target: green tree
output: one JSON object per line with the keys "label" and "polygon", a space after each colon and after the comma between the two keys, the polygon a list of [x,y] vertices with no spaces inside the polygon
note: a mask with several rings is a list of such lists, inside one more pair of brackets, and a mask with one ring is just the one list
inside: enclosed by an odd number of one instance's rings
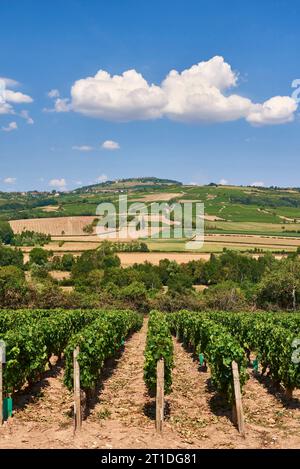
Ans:
{"label": "green tree", "polygon": [[32,264],[31,269],[31,277],[34,279],[45,281],[45,280],[50,281],[52,280],[51,275],[50,277],[48,266],[45,264]]}
{"label": "green tree", "polygon": [[217,283],[220,279],[221,278],[220,273],[220,262],[218,258],[213,254],[211,254],[210,259],[203,267],[203,283],[207,285],[213,284]]}
{"label": "green tree", "polygon": [[205,262],[201,260],[193,260],[182,266],[182,267],[185,273],[189,275],[192,279],[193,280],[193,284],[200,284],[204,283],[204,278],[203,271],[205,264]]}
{"label": "green tree", "polygon": [[12,265],[21,268],[23,268],[23,253],[19,249],[15,249],[1,245],[0,246],[0,266],[7,266]]}
{"label": "green tree", "polygon": [[178,272],[171,275],[170,275],[169,279],[167,283],[168,289],[168,294],[173,295],[184,294],[188,291],[192,290],[193,288],[193,282],[191,277],[183,272]]}
{"label": "green tree", "polygon": [[0,241],[5,244],[11,244],[14,238],[14,234],[12,229],[10,225],[7,221],[0,221]]}
{"label": "green tree", "polygon": [[54,270],[68,270],[66,269],[62,269],[62,258],[59,256],[53,256],[53,258],[51,260],[51,269]]}
{"label": "green tree", "polygon": [[26,304],[27,299],[26,298],[28,292],[28,288],[25,280],[25,276],[23,270],[15,266],[7,266],[3,267],[0,267],[0,302],[2,307],[19,308]]}
{"label": "green tree", "polygon": [[209,288],[205,290],[203,296],[205,303],[206,307],[215,310],[231,311],[229,310],[237,311],[241,310],[247,307],[245,296],[239,285],[231,281],[226,281],[217,285],[210,286]]}
{"label": "green tree", "polygon": [[51,254],[50,252],[38,247],[36,247],[31,250],[29,254],[30,264],[32,264],[43,265],[47,263],[49,258]]}
{"label": "green tree", "polygon": [[109,244],[103,242],[100,249],[94,250],[85,251],[77,260],[72,269],[72,278],[75,280],[81,280],[84,284],[84,278],[91,271],[96,269],[105,270],[109,268],[116,267],[120,267],[120,260],[116,254],[114,253]]}
{"label": "green tree", "polygon": [[73,255],[69,253],[67,253],[63,255],[61,259],[61,269],[67,271],[71,271],[74,264],[75,260]]}
{"label": "green tree", "polygon": [[136,272],[133,278],[133,274],[132,276],[130,268],[129,269],[118,267],[114,267],[110,268],[105,271],[105,275],[103,279],[103,283],[105,286],[109,284],[113,284],[119,287],[123,287],[129,285],[133,280],[137,280],[138,276]]}
{"label": "green tree", "polygon": [[88,273],[87,280],[87,284],[89,288],[90,289],[95,292],[97,292],[101,291],[102,287],[102,283],[104,275],[104,271],[99,269],[95,269]]}
{"label": "green tree", "polygon": [[149,249],[147,244],[143,242],[141,242],[140,245],[140,252],[149,252]]}
{"label": "green tree", "polygon": [[163,259],[159,261],[158,271],[163,285],[167,285],[170,276],[176,273],[180,272],[181,268],[179,264],[175,261],[171,261],[168,259]]}
{"label": "green tree", "polygon": [[148,306],[147,293],[146,289],[143,283],[142,283],[136,281],[131,284],[127,286],[120,289],[120,298],[125,301],[131,306],[145,312],[148,310]]}
{"label": "green tree", "polygon": [[144,262],[143,264],[135,264],[131,267],[127,268],[127,270],[131,275],[131,281],[136,280],[143,283],[147,290],[158,290],[162,288],[162,282],[159,274],[159,270],[158,266],[155,266],[148,262]]}
{"label": "green tree", "polygon": [[285,259],[280,262],[275,269],[269,270],[266,272],[258,286],[257,291],[257,300],[259,305],[263,307],[270,305],[285,309],[291,309],[296,310],[299,304],[300,298],[300,263],[299,259]]}

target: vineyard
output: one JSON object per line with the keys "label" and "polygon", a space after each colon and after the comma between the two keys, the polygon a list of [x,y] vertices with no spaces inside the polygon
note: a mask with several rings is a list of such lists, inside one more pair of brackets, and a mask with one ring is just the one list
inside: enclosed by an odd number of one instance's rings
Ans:
{"label": "vineyard", "polygon": [[6,362],[3,373],[3,388],[5,393],[10,394],[21,390],[26,383],[31,384],[41,378],[42,374],[46,370],[46,366],[52,367],[50,360],[52,356],[60,357],[63,353],[66,358],[66,384],[71,387],[72,372],[70,368],[69,351],[73,351],[75,346],[82,345],[82,350],[79,360],[83,362],[83,387],[92,387],[103,365],[105,359],[113,355],[121,346],[121,342],[132,332],[141,327],[141,316],[130,311],[106,311],[92,310],[88,311],[76,310],[69,311],[59,310],[50,311],[46,310],[25,310],[16,312],[2,311],[0,315],[0,339],[4,341],[5,345]]}
{"label": "vineyard", "polygon": [[170,327],[186,345],[192,345],[195,351],[204,354],[210,365],[213,382],[218,390],[227,394],[228,399],[232,400],[232,376],[230,368],[232,361],[236,361],[239,365],[242,387],[247,379],[247,362],[251,364],[250,355],[252,351],[255,355],[254,365],[258,371],[258,364],[261,364],[263,375],[268,369],[268,374],[278,385],[282,384],[286,390],[287,397],[291,397],[293,390],[300,388],[300,351],[298,338],[300,334],[300,315],[295,313],[291,315],[286,314],[282,316],[276,313],[234,313],[222,312],[200,314],[183,311],[169,316]]}
{"label": "vineyard", "polygon": [[[167,314],[156,311],[151,312],[148,318],[129,310],[38,310],[0,310],[0,338],[6,345],[6,359],[3,365],[3,398],[13,400],[13,416],[0,427],[0,447],[9,447],[17,441],[19,447],[48,447],[50,440],[53,447],[106,447],[111,444],[117,447],[231,447],[300,447],[300,313],[245,313],[181,311]],[[79,386],[85,401],[85,411],[82,416],[82,430],[73,434],[73,407],[76,402],[76,373],[74,353],[77,349],[76,362],[80,371]],[[163,363],[164,419],[162,435],[155,431],[155,394],[159,387],[158,362]],[[245,421],[245,437],[239,434],[237,422],[232,417],[232,408],[237,405],[233,363],[237,366],[241,400]],[[24,437],[30,427],[35,437]],[[61,439],[59,444],[56,439],[58,434]]]}

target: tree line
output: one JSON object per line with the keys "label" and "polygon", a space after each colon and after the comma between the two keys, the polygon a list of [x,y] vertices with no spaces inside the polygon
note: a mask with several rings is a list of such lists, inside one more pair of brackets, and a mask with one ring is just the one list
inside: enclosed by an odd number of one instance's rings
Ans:
{"label": "tree line", "polygon": [[[182,264],[166,259],[161,260],[157,266],[147,262],[126,267],[122,267],[113,243],[103,242],[98,249],[86,251],[76,258],[71,254],[66,253],[62,256],[54,256],[52,252],[39,247],[34,247],[29,254],[29,261],[25,263],[22,250],[0,245],[0,306],[9,308],[28,307],[50,308],[54,307],[77,308],[104,307],[130,307],[146,312],[152,309],[167,311],[174,311],[182,309],[201,310],[211,309],[216,310],[293,310],[300,309],[300,261],[296,252],[278,261],[270,252],[256,258],[234,251],[226,250],[220,255],[212,254],[209,261],[195,260]],[[50,273],[54,270],[70,271],[70,277],[62,280],[55,280]]]}

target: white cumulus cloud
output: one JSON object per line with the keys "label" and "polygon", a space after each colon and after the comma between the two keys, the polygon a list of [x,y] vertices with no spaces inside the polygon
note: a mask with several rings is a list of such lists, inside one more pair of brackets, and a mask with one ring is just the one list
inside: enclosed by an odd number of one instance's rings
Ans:
{"label": "white cumulus cloud", "polygon": [[[33,102],[33,100],[30,96],[18,91],[13,90],[21,85],[17,81],[10,78],[0,77],[0,115],[8,114],[20,116],[26,118],[28,123],[33,123],[33,120],[29,116],[25,117],[26,116],[21,114],[28,111],[21,111],[21,113],[16,112],[15,105],[24,104],[29,104]],[[17,122],[11,122],[8,127],[2,127],[2,130],[8,132],[17,129]]]}
{"label": "white cumulus cloud", "polygon": [[57,97],[54,101],[54,107],[52,108],[43,108],[43,112],[45,112],[50,113],[55,112],[59,113],[68,112],[72,110],[72,105],[69,99],[67,98],[63,98]]}
{"label": "white cumulus cloud", "polygon": [[55,102],[55,111],[58,112],[67,112],[71,110],[71,103],[70,103],[68,98],[63,98],[65,99],[59,98],[57,98]]}
{"label": "white cumulus cloud", "polygon": [[3,126],[2,129],[1,127],[2,131],[6,132],[10,132],[18,129],[18,126],[16,122],[14,121],[12,122],[10,122],[7,127]]}
{"label": "white cumulus cloud", "polygon": [[162,83],[162,89],[164,90],[168,103],[164,109],[164,113],[171,119],[182,121],[199,122],[219,122],[239,119],[246,116],[251,106],[251,100],[234,94],[226,96],[224,92],[237,85],[238,76],[224,60],[223,57],[217,56],[193,66],[181,72],[181,73],[173,69]]}
{"label": "white cumulus cloud", "polygon": [[16,178],[14,177],[7,177],[2,181],[6,184],[14,184],[16,182]]}
{"label": "white cumulus cloud", "polygon": [[51,98],[56,98],[60,97],[60,93],[59,90],[55,89],[51,89],[47,94],[48,97]]}
{"label": "white cumulus cloud", "polygon": [[102,146],[103,149],[110,150],[116,150],[120,149],[120,146],[118,142],[110,140],[107,140],[103,142],[101,146]]}
{"label": "white cumulus cloud", "polygon": [[51,179],[49,182],[49,186],[54,187],[61,188],[65,188],[67,184],[65,179],[63,178],[59,178],[55,179]]}
{"label": "white cumulus cloud", "polygon": [[60,112],[74,111],[89,116],[111,121],[124,121],[154,119],[165,117],[174,120],[185,122],[221,122],[245,119],[252,125],[281,124],[292,121],[297,107],[296,101],[288,96],[274,96],[262,103],[256,103],[247,98],[231,91],[238,86],[238,73],[220,56],[215,56],[208,60],[200,62],[183,71],[171,70],[160,84],[148,83],[144,77],[134,69],[125,71],[119,75],[110,75],[107,71],[99,70],[95,75],[77,80],[71,88],[71,99],[54,96],[55,102],[53,111]]}
{"label": "white cumulus cloud", "polygon": [[252,183],[251,186],[254,187],[264,187],[265,185],[266,184],[262,181],[256,181]]}
{"label": "white cumulus cloud", "polygon": [[134,70],[127,70],[121,75],[111,75],[107,72],[103,70],[99,70],[95,76],[81,79],[76,81],[71,88],[72,104],[73,110],[89,116],[101,118],[114,121],[124,121],[150,119],[161,117],[162,113],[162,109],[166,104],[166,97],[162,89],[158,86],[148,83],[141,74]]}
{"label": "white cumulus cloud", "polygon": [[17,104],[24,103],[32,103],[33,101],[33,99],[28,95],[24,94],[20,92],[13,91],[8,89],[5,89],[3,95],[5,101]]}
{"label": "white cumulus cloud", "polygon": [[20,86],[20,83],[17,81],[13,79],[5,77],[0,77],[0,79],[5,85],[5,87],[10,88],[14,88]]}
{"label": "white cumulus cloud", "polygon": [[29,114],[29,111],[27,110],[23,110],[20,112],[20,116],[26,120],[27,124],[32,125],[34,124],[34,121]]}
{"label": "white cumulus cloud", "polygon": [[297,105],[296,101],[292,98],[287,96],[276,96],[266,101],[262,104],[253,105],[252,109],[247,117],[247,121],[254,125],[281,124],[293,121],[294,120],[295,112],[297,109]]}
{"label": "white cumulus cloud", "polygon": [[71,147],[73,148],[72,149],[77,151],[84,152],[89,152],[93,150],[93,147],[88,145],[75,145]]}
{"label": "white cumulus cloud", "polygon": [[0,115],[7,114],[14,114],[12,106],[6,102],[2,101],[0,96]]}

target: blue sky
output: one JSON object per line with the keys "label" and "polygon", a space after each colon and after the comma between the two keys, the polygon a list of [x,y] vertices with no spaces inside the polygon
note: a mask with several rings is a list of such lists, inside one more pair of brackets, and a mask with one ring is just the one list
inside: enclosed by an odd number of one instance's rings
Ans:
{"label": "blue sky", "polygon": [[[300,1],[271,0],[244,2],[236,1],[116,0],[50,0],[17,0],[5,2],[0,2],[1,42],[0,77],[5,78],[5,96],[0,105],[0,190],[71,189],[81,184],[95,183],[96,179],[147,176],[158,176],[203,184],[222,180],[235,184],[263,183],[267,185],[300,186],[300,119],[296,103],[291,98],[293,80],[300,79],[299,31]],[[108,72],[103,79],[95,76],[100,69]],[[171,70],[177,70],[174,84],[172,77],[166,78]],[[122,75],[127,69],[136,71],[125,79]],[[195,74],[189,70],[196,64]],[[47,94],[53,89],[52,99]]]}

